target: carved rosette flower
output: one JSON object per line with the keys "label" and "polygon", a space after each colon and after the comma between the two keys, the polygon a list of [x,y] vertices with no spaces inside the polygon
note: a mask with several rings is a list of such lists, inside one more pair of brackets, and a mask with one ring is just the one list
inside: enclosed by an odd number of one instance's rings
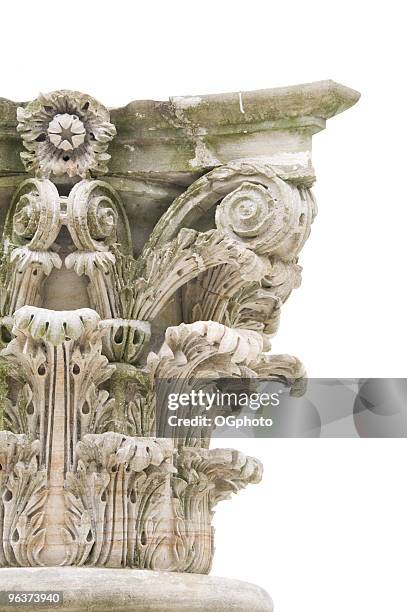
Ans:
{"label": "carved rosette flower", "polygon": [[62,90],[41,95],[25,107],[18,108],[17,115],[18,122],[17,130],[21,133],[22,141],[27,151],[21,153],[21,158],[27,171],[33,172],[38,176],[44,177],[65,175],[85,177],[92,173],[99,175],[107,172],[107,163],[111,156],[106,152],[110,142],[117,132],[114,125],[110,123],[110,114],[106,108],[90,96],[74,91]]}

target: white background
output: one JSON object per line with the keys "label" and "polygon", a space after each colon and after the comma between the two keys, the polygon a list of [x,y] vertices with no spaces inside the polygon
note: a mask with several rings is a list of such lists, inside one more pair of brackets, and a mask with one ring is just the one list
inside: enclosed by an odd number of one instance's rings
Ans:
{"label": "white background", "polygon": [[[314,137],[314,164],[319,179],[315,189],[320,211],[300,260],[304,267],[303,284],[284,308],[281,327],[274,345],[275,352],[289,352],[301,358],[312,376],[405,376],[406,331],[405,250],[406,223],[406,68],[405,19],[402,2],[264,1],[169,2],[71,0],[65,3],[46,1],[1,3],[0,95],[17,100],[33,99],[40,92],[59,88],[78,89],[95,96],[108,106],[124,105],[132,99],[161,98],[176,95],[269,88],[331,78],[362,92],[358,105],[328,123],[327,130]],[[277,440],[252,443],[240,441],[238,447],[263,459],[265,479],[219,507],[216,517],[216,552],[213,573],[257,582],[271,592],[278,612],[406,612],[407,488],[407,443],[403,440]]]}

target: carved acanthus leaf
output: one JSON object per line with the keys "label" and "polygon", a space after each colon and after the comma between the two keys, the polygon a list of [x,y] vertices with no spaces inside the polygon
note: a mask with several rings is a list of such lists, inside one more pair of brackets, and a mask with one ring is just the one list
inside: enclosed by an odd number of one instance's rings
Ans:
{"label": "carved acanthus leaf", "polygon": [[[73,269],[78,276],[86,275],[90,278],[92,278],[97,270],[106,275],[110,274],[115,263],[115,257],[113,253],[96,251],[92,252],[82,251],[76,251],[69,254],[65,259],[65,265],[67,269]],[[96,302],[97,296],[92,295],[92,297]]]}
{"label": "carved acanthus leaf", "polygon": [[181,287],[204,271],[225,263],[229,263],[231,268],[237,271],[239,278],[248,279],[260,279],[266,273],[267,263],[238,242],[225,236],[223,232],[215,230],[202,233],[187,229],[182,229],[176,239],[163,247],[143,251],[139,261],[140,271],[137,281],[138,289],[133,313],[135,318],[151,320],[162,310],[176,290]]}
{"label": "carved acanthus leaf", "polygon": [[44,517],[43,508],[47,497],[46,478],[46,471],[40,467],[39,459],[40,447],[40,440],[29,441],[25,435],[17,435],[7,431],[0,431],[0,498],[2,502],[0,509],[0,566],[34,566],[41,565],[39,556],[44,544]]}
{"label": "carved acanthus leaf", "polygon": [[261,280],[248,281],[241,276],[238,271],[233,269],[227,264],[209,270],[188,283],[184,288],[182,300],[184,320],[189,323],[200,320],[213,320],[231,327],[251,329],[268,336],[277,330],[281,306],[294,288],[298,287],[301,281],[301,267],[294,262],[285,262],[275,257],[270,260],[268,268]]}
{"label": "carved acanthus leaf", "polygon": [[232,493],[236,493],[249,484],[254,484],[260,482],[263,471],[261,462],[253,457],[248,457],[241,452],[231,449],[201,449],[185,447],[177,456],[177,478],[186,484],[176,483],[176,488],[185,495],[186,487],[190,487],[189,494],[194,494],[194,488],[200,488],[204,482],[209,501],[209,514],[219,501],[228,499]]}
{"label": "carved acanthus leaf", "polygon": [[149,355],[148,364],[151,375],[157,378],[169,378],[176,377],[188,380],[191,376],[198,377],[210,377],[210,373],[220,375],[238,375],[242,373],[242,367],[250,368],[250,365],[258,359],[263,350],[263,337],[255,331],[232,329],[213,321],[201,321],[190,324],[182,324],[176,327],[168,328],[165,335],[165,341],[157,356],[154,352]]}
{"label": "carved acanthus leaf", "polygon": [[103,336],[103,341],[104,353],[110,361],[115,362],[128,363],[132,364],[137,361],[144,348],[147,346],[151,336],[151,326],[149,322],[130,319],[114,318],[116,319],[106,319],[101,322],[101,326],[106,332]]}
{"label": "carved acanthus leaf", "polygon": [[250,483],[258,483],[262,476],[262,465],[258,460],[251,457],[246,457],[243,453],[229,449],[217,449],[209,450],[201,448],[190,448],[186,447],[179,452],[176,459],[177,473],[172,480],[172,488],[179,518],[178,530],[182,544],[179,548],[183,554],[179,561],[181,571],[201,573],[209,573],[214,552],[213,545],[213,529],[211,525],[214,508],[219,501],[230,498],[231,493],[236,493]]}
{"label": "carved acanthus leaf", "polygon": [[149,569],[168,569],[168,565],[173,563],[171,552],[173,541],[163,509],[170,501],[169,477],[175,470],[172,465],[173,447],[168,441],[149,438],[134,438],[111,432],[100,435],[85,435],[77,447],[77,469],[67,474],[66,495],[66,540],[68,551],[67,563],[94,565],[113,567],[122,566],[139,567]]}
{"label": "carved acanthus leaf", "polygon": [[278,355],[262,354],[256,364],[252,364],[252,369],[259,378],[267,378],[271,380],[279,380],[284,384],[291,387],[291,394],[296,395],[302,395],[306,387],[306,371],[301,361],[297,358],[288,354]]}
{"label": "carved acanthus leaf", "polygon": [[14,322],[13,333],[22,332],[35,340],[44,340],[54,345],[56,345],[66,340],[77,340],[85,331],[93,329],[98,324],[100,319],[97,313],[93,310],[86,308],[70,311],[58,311],[48,310],[31,306],[24,306],[15,313]]}
{"label": "carved acanthus leaf", "polygon": [[[255,375],[251,367],[258,359],[264,347],[263,337],[255,331],[233,329],[212,321],[201,321],[191,324],[182,324],[176,327],[167,328],[164,342],[158,354],[150,353],[147,364],[154,392],[153,403],[156,414],[156,425],[158,434],[165,435],[167,418],[166,398],[168,391],[168,382],[171,381],[171,393],[190,393],[192,389],[199,390],[208,383],[211,387],[216,379],[224,377],[238,377],[249,378]],[[202,428],[186,428],[173,433],[179,436],[173,440],[179,446],[207,446],[209,442],[208,433]]]}
{"label": "carved acanthus leaf", "polygon": [[[73,449],[78,439],[88,432],[104,431],[112,416],[114,401],[105,390],[98,387],[112,376],[114,368],[101,353],[103,329],[99,326],[99,317],[95,311],[88,309],[81,309],[74,311],[53,311],[27,306],[15,312],[13,330],[15,336],[0,354],[9,368],[9,376],[17,382],[20,388],[16,403],[9,403],[6,408],[7,422],[19,431],[24,431],[32,437],[41,437],[41,460],[45,462],[53,433],[45,415],[52,413],[60,415],[73,429],[65,443],[68,447],[65,457],[66,469],[73,458]],[[51,391],[58,388],[58,394],[58,401]]]}

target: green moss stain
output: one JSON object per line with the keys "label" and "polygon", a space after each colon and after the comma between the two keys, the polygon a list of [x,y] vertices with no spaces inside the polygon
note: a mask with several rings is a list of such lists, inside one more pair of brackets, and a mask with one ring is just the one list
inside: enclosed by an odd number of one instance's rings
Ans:
{"label": "green moss stain", "polygon": [[8,378],[10,366],[3,358],[0,358],[0,431],[5,430],[5,414],[8,401]]}

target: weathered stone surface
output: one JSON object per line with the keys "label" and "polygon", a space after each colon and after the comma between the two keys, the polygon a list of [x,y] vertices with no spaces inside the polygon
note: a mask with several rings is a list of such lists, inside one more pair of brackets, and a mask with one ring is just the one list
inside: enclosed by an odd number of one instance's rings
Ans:
{"label": "weathered stone surface", "polygon": [[326,119],[356,103],[358,93],[330,81],[296,87],[221,95],[174,98],[167,102],[136,102],[110,112],[89,95],[63,90],[43,95],[27,105],[0,100],[0,219],[4,220],[0,262],[0,565],[0,576],[9,588],[64,590],[67,609],[212,610],[272,610],[268,596],[253,585],[197,576],[209,573],[214,553],[213,513],[217,503],[262,478],[260,461],[232,449],[209,449],[209,437],[190,435],[161,439],[157,430],[156,399],[166,379],[171,379],[180,391],[199,387],[202,378],[267,376],[297,386],[306,372],[296,357],[270,354],[272,336],[277,332],[281,307],[302,280],[298,258],[318,209],[312,194],[311,136],[324,127]]}
{"label": "weathered stone surface", "polygon": [[[273,150],[290,153],[281,136],[292,137],[292,143],[310,143],[309,136],[324,128],[326,120],[352,106],[359,98],[360,93],[332,81],[321,81],[316,83],[255,91],[196,96],[173,97],[168,101],[134,101],[122,108],[111,109],[111,119],[117,130],[117,137],[114,142],[110,173],[125,177],[150,172],[160,175],[164,178],[166,174],[200,172],[234,158],[268,154]],[[17,107],[27,105],[0,98],[0,135],[12,137],[15,148],[18,141],[15,131]],[[15,156],[14,166],[10,164],[9,171],[22,172],[23,168]],[[305,132],[308,136],[302,140],[299,135]]]}
{"label": "weathered stone surface", "polygon": [[[241,581],[210,576],[136,570],[119,570],[88,568],[26,568],[22,569],[0,569],[0,590],[49,591],[63,591],[64,604],[54,608],[62,612],[112,612],[133,611],[142,612],[230,612],[273,612],[273,604],[266,591],[255,585]],[[34,609],[43,612],[51,608],[37,604]],[[10,610],[9,606],[5,607],[0,606],[1,612]],[[14,607],[19,610],[19,606]]]}
{"label": "weathered stone surface", "polygon": [[[121,108],[110,110],[110,116],[118,134],[109,145],[109,152],[112,157],[106,179],[118,192],[124,203],[133,231],[133,241],[137,253],[167,206],[204,172],[235,159],[265,156],[275,165],[297,166],[305,171],[310,169],[312,135],[323,129],[328,119],[352,106],[359,99],[359,93],[332,81],[323,81],[310,84],[248,92],[171,98],[169,101],[134,101]],[[26,104],[0,99],[0,204],[3,189],[17,186],[25,170],[20,159],[21,142],[16,130],[17,122],[16,116],[17,108]]]}

